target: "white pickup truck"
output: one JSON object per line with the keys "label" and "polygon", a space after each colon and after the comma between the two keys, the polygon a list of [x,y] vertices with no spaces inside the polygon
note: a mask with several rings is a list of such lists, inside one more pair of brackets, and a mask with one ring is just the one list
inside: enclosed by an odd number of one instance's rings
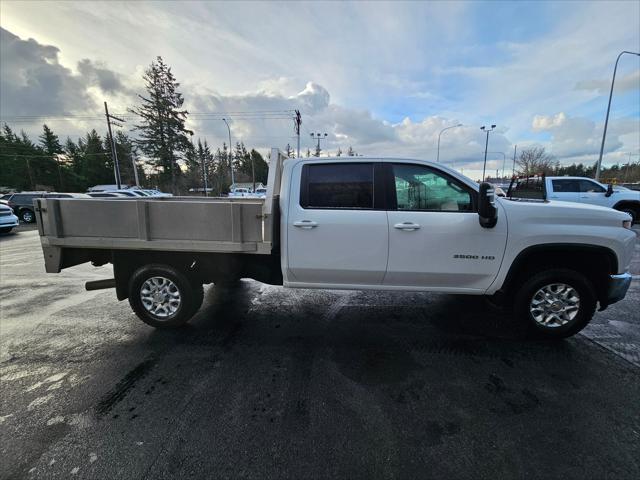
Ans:
{"label": "white pickup truck", "polygon": [[634,222],[640,221],[640,192],[618,187],[614,185],[604,185],[590,178],[584,177],[578,177],[562,176],[560,177],[546,177],[546,191],[549,199],[590,204],[612,208],[627,213],[632,216]]}
{"label": "white pickup truck", "polygon": [[118,300],[128,299],[134,311],[143,321],[155,327],[175,327],[186,323],[203,302],[203,284],[222,283],[246,277],[267,283],[297,288],[332,289],[407,290],[490,296],[513,307],[513,317],[527,324],[533,333],[555,338],[573,335],[589,322],[599,304],[601,310],[624,297],[632,279],[628,271],[636,238],[629,215],[607,208],[552,201],[529,201],[495,197],[490,183],[479,184],[440,164],[418,160],[356,157],[285,159],[275,148],[272,152],[266,198],[233,198],[37,199],[34,204],[48,273],[85,262],[114,264],[114,279],[87,283],[87,289],[115,287]]}

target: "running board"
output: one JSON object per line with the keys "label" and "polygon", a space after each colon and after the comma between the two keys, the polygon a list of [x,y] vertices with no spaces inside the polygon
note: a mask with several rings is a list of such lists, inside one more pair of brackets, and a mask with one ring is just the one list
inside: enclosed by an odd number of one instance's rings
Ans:
{"label": "running board", "polygon": [[110,279],[107,279],[85,282],[85,289],[88,291],[98,290],[103,289],[114,288],[116,287],[116,283],[114,278]]}

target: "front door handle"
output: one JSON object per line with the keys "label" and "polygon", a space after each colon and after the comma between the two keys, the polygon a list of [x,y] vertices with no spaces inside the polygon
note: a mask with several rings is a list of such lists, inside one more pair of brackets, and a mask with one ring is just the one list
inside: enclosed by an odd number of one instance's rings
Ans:
{"label": "front door handle", "polygon": [[402,223],[398,223],[394,225],[394,228],[402,230],[413,231],[421,228],[422,227],[418,224],[411,222],[406,222]]}
{"label": "front door handle", "polygon": [[310,229],[314,228],[318,226],[317,222],[309,220],[303,220],[301,221],[297,221],[293,223],[294,226],[300,228],[306,229]]}

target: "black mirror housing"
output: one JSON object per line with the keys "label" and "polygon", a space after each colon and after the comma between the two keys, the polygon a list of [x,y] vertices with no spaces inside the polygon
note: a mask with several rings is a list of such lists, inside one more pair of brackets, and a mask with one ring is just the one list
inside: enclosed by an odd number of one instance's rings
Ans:
{"label": "black mirror housing", "polygon": [[610,184],[607,186],[607,190],[605,195],[606,197],[610,197],[614,192],[612,184]]}
{"label": "black mirror housing", "polygon": [[478,201],[478,212],[480,225],[484,228],[493,228],[497,223],[497,209],[495,205],[495,189],[493,185],[487,182],[482,182],[480,186]]}

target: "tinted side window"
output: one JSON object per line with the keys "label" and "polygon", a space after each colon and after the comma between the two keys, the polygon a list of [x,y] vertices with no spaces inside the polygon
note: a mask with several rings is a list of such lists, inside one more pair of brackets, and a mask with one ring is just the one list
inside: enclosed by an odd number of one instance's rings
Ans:
{"label": "tinted side window", "polygon": [[581,192],[592,193],[603,193],[607,190],[600,185],[594,182],[587,180],[581,180],[580,183],[580,190]]}
{"label": "tinted side window", "polygon": [[393,164],[393,174],[395,183],[397,210],[423,211],[473,211],[472,197],[469,190],[456,181],[441,173],[424,166],[412,164]]}
{"label": "tinted side window", "polygon": [[562,179],[564,180],[552,180],[552,184],[554,192],[580,192],[580,180]]}
{"label": "tinted side window", "polygon": [[33,199],[36,195],[26,194],[17,194],[13,197],[12,201],[16,203],[27,204],[31,204]]}
{"label": "tinted side window", "polygon": [[303,166],[301,197],[300,201],[302,208],[323,208],[372,209],[374,205],[374,163],[341,163],[339,164],[308,164]]}

